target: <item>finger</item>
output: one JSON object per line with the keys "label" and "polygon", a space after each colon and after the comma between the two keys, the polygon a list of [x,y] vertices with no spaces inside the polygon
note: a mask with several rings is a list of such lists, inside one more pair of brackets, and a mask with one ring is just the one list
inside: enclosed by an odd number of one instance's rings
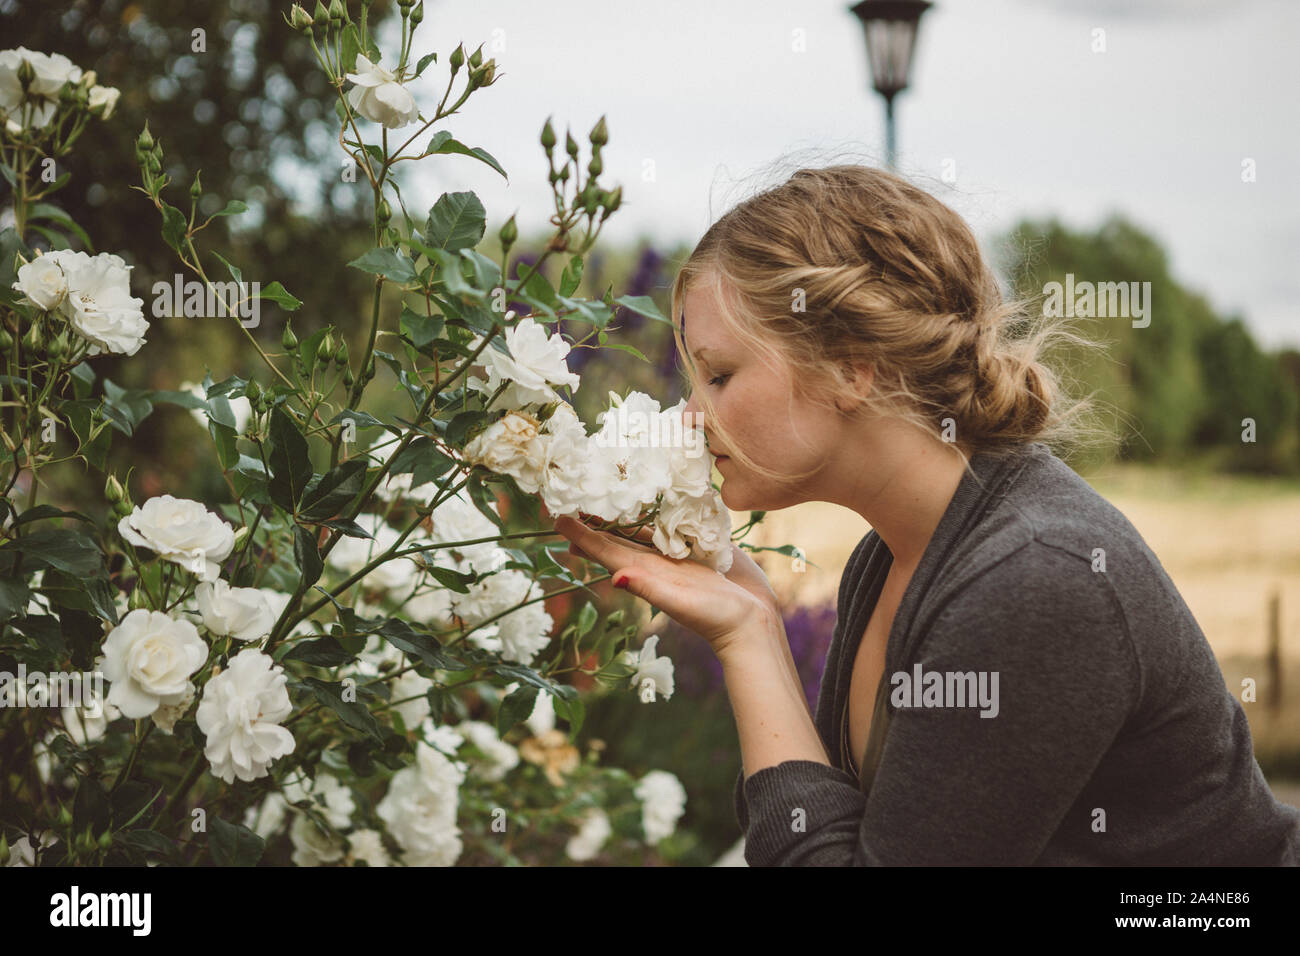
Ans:
{"label": "finger", "polygon": [[611,534],[594,530],[580,522],[566,517],[557,520],[556,527],[558,531],[583,550],[589,557],[613,572],[623,565],[648,557],[649,553],[622,541]]}

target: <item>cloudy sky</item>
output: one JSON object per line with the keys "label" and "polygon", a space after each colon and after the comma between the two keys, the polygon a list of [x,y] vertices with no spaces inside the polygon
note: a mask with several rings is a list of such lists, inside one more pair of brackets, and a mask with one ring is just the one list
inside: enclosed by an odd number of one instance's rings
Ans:
{"label": "cloudy sky", "polygon": [[[1219,311],[1242,313],[1264,346],[1300,345],[1300,135],[1296,95],[1300,88],[1300,3],[1275,0],[940,0],[923,16],[911,88],[898,99],[900,171],[956,208],[985,241],[1023,215],[1058,215],[1076,228],[1094,228],[1111,210],[1123,213],[1161,239],[1178,279],[1204,293]],[[608,221],[601,240],[690,242],[734,202],[784,177],[793,162],[849,161],[883,164],[883,105],[870,89],[862,32],[846,3],[821,0],[664,0],[655,4],[612,4],[605,0],[439,0],[429,5],[416,53],[479,45],[498,62],[498,81],[444,124],[458,139],[491,152],[511,175],[510,183],[470,158],[427,161],[407,189],[426,206],[444,190],[474,189],[488,207],[492,229],[514,211],[524,233],[543,228],[552,208],[539,132],[548,115],[560,134],[569,125],[587,157],[587,132],[603,113],[610,131],[601,183],[624,185],[623,207]],[[422,102],[446,85],[444,62],[427,70]],[[1243,162],[1252,160],[1256,181],[1243,183]]]}

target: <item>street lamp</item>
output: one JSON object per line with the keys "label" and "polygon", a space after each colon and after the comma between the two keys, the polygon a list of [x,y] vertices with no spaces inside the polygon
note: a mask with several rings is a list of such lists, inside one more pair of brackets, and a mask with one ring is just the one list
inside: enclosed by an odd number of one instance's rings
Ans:
{"label": "street lamp", "polygon": [[893,103],[895,95],[907,87],[920,16],[933,4],[924,0],[862,0],[849,9],[862,22],[874,89],[885,98],[886,116],[887,165],[891,171],[896,168],[896,154]]}

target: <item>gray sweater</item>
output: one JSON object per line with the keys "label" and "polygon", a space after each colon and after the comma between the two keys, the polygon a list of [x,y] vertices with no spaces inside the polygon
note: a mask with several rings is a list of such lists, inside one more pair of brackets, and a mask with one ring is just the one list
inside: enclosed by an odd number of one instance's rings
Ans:
{"label": "gray sweater", "polygon": [[1244,708],[1227,686],[1206,638],[1154,553],[1127,519],[1042,443],[1030,443],[1006,457],[975,455],[908,585],[890,632],[868,754],[847,754],[843,722],[853,661],[893,555],[873,530],[858,544],[840,580],[838,617],[813,718],[834,765],[793,759],[736,780],[735,808],[750,866],[979,865],[1296,865],[1300,862],[1300,810],[1275,800],[1256,761]]}

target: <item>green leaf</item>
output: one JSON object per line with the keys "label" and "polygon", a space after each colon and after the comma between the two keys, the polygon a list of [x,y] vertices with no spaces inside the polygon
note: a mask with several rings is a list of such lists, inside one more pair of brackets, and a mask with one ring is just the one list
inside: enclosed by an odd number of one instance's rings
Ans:
{"label": "green leaf", "polygon": [[38,590],[47,597],[53,606],[83,610],[92,613],[114,625],[119,622],[114,599],[117,592],[108,577],[99,569],[92,575],[68,575],[56,569],[48,569],[43,576]]}
{"label": "green leaf", "polygon": [[163,224],[162,231],[163,238],[171,248],[178,252],[182,252],[182,246],[188,231],[188,219],[180,210],[163,202],[162,207]]}
{"label": "green leaf", "polygon": [[[209,409],[207,400],[187,391],[159,390],[151,393],[149,400],[155,404],[174,404],[189,409]],[[230,424],[233,424],[233,415]]]}
{"label": "green leaf", "polygon": [[456,670],[459,662],[445,652],[435,637],[417,629],[401,619],[392,618],[384,621],[375,631],[395,647],[407,654],[418,659],[434,669]]}
{"label": "green leaf", "polygon": [[411,486],[418,486],[438,479],[454,466],[455,462],[441,452],[430,438],[421,436],[414,439],[394,460],[389,472],[392,476],[412,472]]}
{"label": "green leaf", "polygon": [[425,230],[425,242],[429,246],[454,252],[475,246],[483,237],[486,226],[486,212],[481,202],[473,192],[443,193],[430,211]]}
{"label": "green leaf", "polygon": [[436,51],[426,55],[419,60],[414,76],[417,78],[421,75],[426,67],[432,62],[436,62],[437,56]]}
{"label": "green leaf", "polygon": [[209,219],[214,219],[219,217],[243,214],[248,210],[248,206],[244,202],[237,200],[230,200],[222,210],[213,214]]}
{"label": "green leaf", "polygon": [[33,531],[0,546],[0,553],[11,551],[20,552],[38,567],[53,568],[78,577],[90,577],[103,567],[104,557],[96,542],[78,530],[70,529]]}
{"label": "green leaf", "polygon": [[332,418],[328,424],[338,424],[346,420],[351,420],[356,428],[384,427],[384,423],[365,412],[349,409],[345,409]]}
{"label": "green leaf", "polygon": [[294,532],[294,559],[300,571],[303,582],[308,586],[314,584],[320,577],[323,571],[323,564],[317,544],[317,536],[312,530],[295,525]]}
{"label": "green leaf", "polygon": [[0,621],[7,620],[19,613],[24,613],[30,599],[30,594],[26,581],[18,577],[0,577]]}
{"label": "green leaf", "polygon": [[656,321],[671,325],[671,321],[661,313],[651,297],[642,295],[638,296],[625,295],[615,299],[614,302],[628,309],[633,312]]}
{"label": "green leaf", "polygon": [[224,264],[235,282],[242,286],[242,270],[231,263],[215,251],[211,254]]}
{"label": "green leaf", "polygon": [[[602,345],[607,348],[615,349],[625,351],[635,356],[643,362],[651,361],[641,352],[633,346],[623,343],[604,343],[602,339]],[[601,336],[606,335],[602,331]]]}
{"label": "green leaf", "polygon": [[560,284],[560,296],[571,296],[577,289],[581,282],[584,266],[582,257],[574,254],[562,274]]}
{"label": "green leaf", "polygon": [[57,517],[62,518],[67,517],[93,524],[96,522],[88,516],[78,511],[66,511],[50,504],[41,504],[22,512],[15,520],[15,526],[38,520]]}
{"label": "green leaf", "polygon": [[454,416],[447,425],[445,439],[448,444],[459,447],[463,445],[469,432],[476,425],[492,418],[492,413],[480,410],[461,412]]}
{"label": "green leaf", "polygon": [[404,308],[400,317],[400,322],[402,330],[417,348],[425,346],[439,337],[444,333],[444,319],[439,316],[423,316],[408,308]]}
{"label": "green leaf", "polygon": [[331,668],[343,665],[355,659],[355,655],[348,653],[335,638],[328,636],[317,639],[297,642],[283,659],[299,660],[314,666]]}
{"label": "green leaf", "polygon": [[428,569],[428,573],[446,587],[458,593],[469,593],[469,585],[473,584],[478,576],[472,572],[461,572],[431,564]]}
{"label": "green leaf", "polygon": [[268,486],[268,491],[275,502],[287,511],[293,512],[306,486],[313,474],[307,442],[299,430],[299,426],[284,410],[282,406],[276,406],[271,413],[270,436],[274,444],[268,463],[274,476]]}
{"label": "green leaf", "polygon": [[529,685],[522,685],[507,696],[502,702],[498,713],[497,726],[498,735],[503,736],[518,723],[522,722],[530,716],[535,705],[538,692],[538,687]]}
{"label": "green leaf", "polygon": [[29,223],[27,227],[46,238],[51,244],[54,250],[58,251],[62,251],[70,249],[71,245],[64,236],[60,233],[47,227],[33,223]]}
{"label": "green leaf", "polygon": [[322,477],[314,489],[304,495],[301,510],[302,517],[307,520],[331,518],[355,497],[362,489],[368,462],[363,458],[345,461]]}
{"label": "green leaf", "polygon": [[39,219],[52,222],[68,230],[78,238],[85,246],[90,254],[94,255],[94,247],[87,233],[64,211],[55,205],[46,203],[35,203],[28,210],[28,221]]}
{"label": "green leaf", "polygon": [[495,495],[488,490],[477,476],[472,476],[467,485],[470,492],[471,498],[477,509],[496,525],[504,531],[505,525],[503,520],[492,507],[497,504]]}
{"label": "green leaf", "polygon": [[279,281],[274,281],[258,293],[258,298],[273,301],[287,311],[296,311],[303,303],[285,289]]}
{"label": "green leaf", "polygon": [[210,415],[209,422],[209,431],[216,448],[220,465],[224,469],[229,469],[234,467],[238,464],[240,457],[236,444],[237,436],[234,428],[217,420],[214,415]]}
{"label": "green leaf", "polygon": [[176,854],[175,844],[168,838],[155,830],[143,829],[136,829],[115,834],[114,839],[115,843],[120,843],[147,854],[157,854],[166,858],[174,858]]}
{"label": "green leaf", "polygon": [[224,867],[251,867],[256,865],[261,858],[265,848],[265,840],[253,831],[239,824],[233,824],[214,816],[211,820],[211,831],[209,835],[209,848],[215,864]]}
{"label": "green leaf", "polygon": [[358,28],[354,25],[348,25],[341,34],[341,47],[340,64],[344,73],[355,73],[357,56],[361,51],[361,46]]}
{"label": "green leaf", "polygon": [[594,626],[598,617],[598,613],[593,603],[587,602],[579,613],[577,625],[577,636],[579,640]]}
{"label": "green leaf", "polygon": [[358,524],[354,521],[349,519],[332,519],[317,522],[320,526],[340,531],[345,535],[370,540],[373,536],[367,532]]}
{"label": "green leaf", "polygon": [[556,697],[553,702],[554,709],[557,716],[569,722],[569,735],[572,740],[579,733],[585,718],[585,706],[581,698],[566,699],[561,697]]}
{"label": "green leaf", "polygon": [[129,437],[133,434],[135,429],[154,410],[149,398],[151,393],[147,390],[137,389],[123,389],[106,378],[103,383],[105,396],[103,410],[110,423]]}
{"label": "green leaf", "polygon": [[379,725],[372,713],[359,701],[345,701],[342,697],[343,684],[339,682],[328,682],[307,676],[302,683],[319,702],[333,710],[347,726],[381,740],[383,740]]}
{"label": "green leaf", "polygon": [[350,266],[371,274],[381,275],[392,281],[404,283],[413,281],[418,277],[411,259],[392,247],[373,248],[357,259],[349,263]]}
{"label": "green leaf", "polygon": [[473,157],[497,170],[508,182],[509,178],[504,169],[496,159],[484,149],[476,147],[471,148],[454,139],[450,132],[444,130],[436,133],[430,142],[425,155],[438,154],[460,154]]}
{"label": "green leaf", "polygon": [[316,365],[319,344],[329,330],[328,328],[321,328],[300,342],[299,351],[299,359],[305,369],[305,374],[309,376]]}

